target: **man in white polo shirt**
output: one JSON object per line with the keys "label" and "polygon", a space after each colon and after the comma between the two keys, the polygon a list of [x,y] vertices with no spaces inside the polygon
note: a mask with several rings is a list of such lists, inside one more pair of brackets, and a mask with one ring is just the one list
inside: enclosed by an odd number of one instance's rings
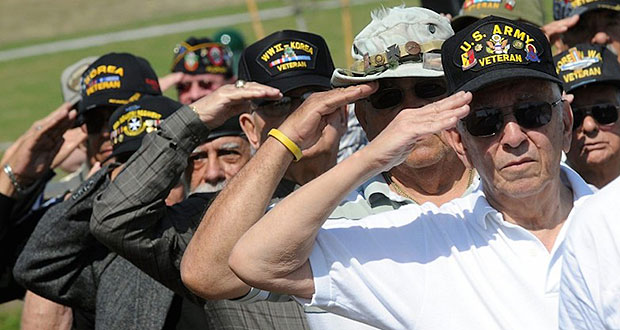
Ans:
{"label": "man in white polo shirt", "polygon": [[620,329],[620,203],[620,178],[616,178],[585,203],[576,208],[573,221],[568,230],[564,248],[564,260],[562,270],[560,296],[560,329]]}
{"label": "man in white polo shirt", "polygon": [[[569,221],[573,203],[590,194],[592,190],[574,171],[560,164],[561,155],[570,145],[572,122],[570,107],[563,99],[549,44],[542,32],[531,25],[489,16],[466,28],[445,42],[442,48],[442,64],[452,96],[417,109],[405,109],[366,147],[283,200],[252,227],[236,244],[228,261],[232,269],[247,284],[261,289],[292,294],[305,303],[381,328],[397,329],[553,329],[558,327],[557,309],[564,224]],[[478,170],[482,187],[468,196],[446,203],[439,208],[429,203],[420,206],[408,206],[355,221],[324,221],[345,195],[367,179],[402,162],[420,138],[446,129],[451,145],[465,164]],[[294,134],[282,126],[283,134]]]}

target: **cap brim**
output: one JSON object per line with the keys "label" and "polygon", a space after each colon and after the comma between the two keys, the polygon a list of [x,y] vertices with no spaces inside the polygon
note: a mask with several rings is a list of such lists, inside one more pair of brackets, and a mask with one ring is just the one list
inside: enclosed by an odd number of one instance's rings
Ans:
{"label": "cap brim", "polygon": [[288,92],[297,88],[305,87],[310,86],[318,86],[323,87],[327,89],[331,89],[330,80],[328,77],[317,75],[309,75],[300,75],[292,77],[287,77],[270,81],[263,83],[269,86],[277,88],[284,94]]}
{"label": "cap brim", "polygon": [[469,81],[452,92],[453,93],[461,91],[467,91],[474,92],[490,85],[496,83],[508,80],[521,79],[525,78],[540,79],[558,83],[562,87],[562,82],[558,77],[536,70],[525,68],[508,68],[504,69],[499,69],[492,71],[486,72]]}
{"label": "cap brim", "polygon": [[142,139],[131,139],[133,140],[126,141],[117,146],[114,147],[112,153],[109,157],[115,157],[122,154],[129,153],[133,153],[137,151],[140,147],[142,142]]}
{"label": "cap brim", "polygon": [[445,72],[441,71],[433,70],[423,68],[423,63],[406,63],[400,65],[394,69],[389,69],[383,72],[376,74],[357,77],[347,76],[342,69],[335,69],[332,75],[331,84],[335,87],[343,87],[377,80],[385,78],[407,78],[430,77],[443,77]]}
{"label": "cap brim", "polygon": [[[118,107],[127,103],[129,99],[137,93],[133,91],[115,91],[108,93],[102,93],[95,96],[91,96],[84,98],[80,104],[79,112],[82,114],[94,108],[101,107]],[[111,100],[126,101],[125,103],[117,102],[111,102]]]}
{"label": "cap brim", "polygon": [[461,15],[463,16],[458,16],[454,18],[451,22],[451,25],[455,33],[476,22],[481,18],[473,16],[465,15]]}
{"label": "cap brim", "polygon": [[603,83],[612,84],[620,87],[620,78],[614,78],[608,77],[606,78],[600,78],[589,80],[583,81],[577,84],[570,86],[565,92],[569,93],[573,91],[578,88],[593,84]]}
{"label": "cap brim", "polygon": [[[619,7],[617,1],[598,1],[583,5],[576,8],[571,12],[571,15],[581,15],[588,12],[595,10],[604,10],[602,9],[620,11],[620,5]],[[619,9],[614,9],[618,7]]]}

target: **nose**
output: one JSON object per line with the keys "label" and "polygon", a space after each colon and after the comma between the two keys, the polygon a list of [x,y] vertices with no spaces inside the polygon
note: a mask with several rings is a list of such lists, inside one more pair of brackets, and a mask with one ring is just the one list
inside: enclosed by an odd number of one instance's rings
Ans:
{"label": "nose", "polygon": [[201,90],[198,83],[196,82],[192,82],[191,85],[190,90],[189,88],[188,94],[191,99],[191,102],[194,102],[200,99],[202,95],[201,94]]}
{"label": "nose", "polygon": [[221,181],[226,179],[224,170],[219,161],[217,155],[209,155],[207,168],[205,170],[203,177],[204,181],[211,184],[215,184]]}
{"label": "nose", "polygon": [[584,119],[583,123],[582,124],[582,129],[585,134],[589,135],[597,131],[598,131],[598,124],[593,117],[588,115]]}
{"label": "nose", "polygon": [[[515,149],[519,147],[526,139],[526,135],[521,128],[521,126],[514,120],[507,121],[503,129],[501,137],[501,144],[509,147]],[[505,118],[508,120],[508,117]]]}
{"label": "nose", "polygon": [[416,108],[420,108],[433,102],[434,102],[434,99],[430,99],[420,98],[416,96],[414,92],[410,91],[404,91],[404,99],[402,104],[403,104],[402,108],[405,109]]}
{"label": "nose", "polygon": [[600,31],[601,32],[597,32],[593,37],[591,41],[592,44],[596,44],[605,45],[609,43],[611,39],[609,35],[606,32]]}

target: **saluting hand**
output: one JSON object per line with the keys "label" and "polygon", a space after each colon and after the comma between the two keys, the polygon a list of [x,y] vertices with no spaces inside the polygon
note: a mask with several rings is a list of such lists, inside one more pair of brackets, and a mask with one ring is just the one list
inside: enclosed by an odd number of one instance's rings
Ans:
{"label": "saluting hand", "polygon": [[77,115],[76,111],[71,109],[72,105],[69,103],[64,103],[60,107],[43,119],[35,122],[28,131],[21,136],[6,152],[1,162],[3,166],[6,164],[10,165],[15,176],[19,183],[25,186],[32,184],[44,174],[51,166],[53,161],[64,142],[63,135],[73,124]]}
{"label": "saluting hand", "polygon": [[257,99],[262,99],[277,100],[282,98],[282,94],[278,89],[257,83],[253,82],[245,82],[242,84],[230,84],[222,86],[210,94],[191,104],[202,121],[210,128],[215,128],[221,125],[228,119],[234,116],[249,110],[252,106],[251,101]]}
{"label": "saluting hand", "polygon": [[352,86],[345,88],[339,88],[324,92],[314,93],[299,106],[282,124],[278,129],[282,132],[299,146],[303,150],[308,148],[315,144],[321,136],[323,130],[327,124],[336,122],[339,116],[338,110],[343,111],[346,105],[354,102],[359,99],[367,97],[376,91],[378,87],[378,83],[369,83]]}
{"label": "saluting hand", "polygon": [[417,109],[405,109],[401,111],[379,135],[366,147],[361,150],[369,155],[376,166],[384,171],[388,170],[402,163],[408,156],[418,141],[424,136],[440,132],[455,127],[459,119],[464,118],[470,111],[469,105],[473,95],[469,92],[459,92],[451,96]]}

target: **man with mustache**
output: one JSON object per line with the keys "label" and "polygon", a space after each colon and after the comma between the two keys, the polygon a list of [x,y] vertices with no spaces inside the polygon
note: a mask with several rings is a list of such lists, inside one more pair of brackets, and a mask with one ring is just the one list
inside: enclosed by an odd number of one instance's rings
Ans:
{"label": "man with mustache", "polygon": [[[229,116],[242,111],[252,110],[241,115],[240,122],[249,141],[256,148],[280,143],[267,133],[287,119],[299,123],[306,120],[318,108],[308,108],[300,114],[296,109],[315,92],[329,89],[329,78],[333,69],[333,64],[325,41],[316,34],[288,30],[276,32],[246,48],[240,63],[240,77],[254,82],[239,81],[233,86],[225,86],[194,104],[200,118],[196,118],[188,108],[177,113],[183,121],[144,146],[145,152],[118,175],[119,184],[104,192],[96,204],[92,224],[93,231],[98,238],[174,290],[195,297],[181,282],[179,263],[189,241],[203,216],[180,217],[174,212],[162,211],[160,197],[183,168],[182,157],[204,138],[204,121],[210,117],[202,114],[205,109],[216,109]],[[223,328],[245,322],[244,327],[306,328],[306,324],[302,309],[293,302],[278,303],[269,301],[246,304],[203,295],[199,290],[194,290],[198,295],[208,299],[204,308],[211,320]],[[345,129],[345,112],[334,116],[332,123],[323,127],[318,123],[311,133],[315,138],[310,149],[303,155],[304,159],[292,166],[275,194],[266,186],[253,186],[252,194],[268,200],[284,196],[292,191],[296,185],[306,182],[336,163],[338,141]],[[228,210],[243,216],[248,212],[264,212],[264,206],[248,201],[242,205],[227,205]],[[227,237],[200,233],[201,237],[217,243]],[[264,157],[257,154],[253,164],[265,167]],[[262,176],[253,167],[244,171],[256,177]],[[187,205],[188,209],[207,209],[207,205]],[[222,223],[228,225],[231,232],[223,235],[233,235],[234,223]],[[219,277],[220,268],[206,269]],[[130,200],[132,195],[142,195],[141,201]],[[141,237],[149,237],[149,244],[143,244]],[[151,176],[145,167],[161,175]],[[266,315],[248,320],[248,315]],[[238,197],[247,198],[248,194],[240,193]],[[129,180],[135,184],[127,183],[122,180]],[[174,150],[169,145],[177,145]]]}

